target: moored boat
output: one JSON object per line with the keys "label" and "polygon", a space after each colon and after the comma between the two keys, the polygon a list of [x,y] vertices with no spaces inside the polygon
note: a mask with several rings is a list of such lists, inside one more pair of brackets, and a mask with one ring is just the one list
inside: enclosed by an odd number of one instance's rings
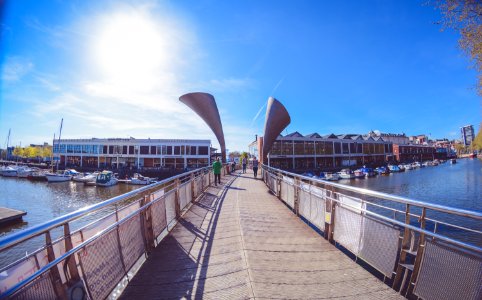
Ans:
{"label": "moored boat", "polygon": [[365,165],[362,169],[361,167],[362,172],[364,173],[365,177],[371,177],[376,176],[377,173],[371,168],[365,167]]}
{"label": "moored boat", "polygon": [[20,178],[27,178],[34,170],[28,167],[21,167],[17,169],[17,177]]}
{"label": "moored boat", "polygon": [[456,164],[456,160],[457,159],[454,158],[450,159],[450,164]]}
{"label": "moored boat", "polygon": [[17,176],[17,172],[18,168],[17,166],[8,166],[5,168],[3,168],[1,175],[5,177],[15,177]]}
{"label": "moored boat", "polygon": [[358,169],[354,171],[354,174],[355,178],[361,178],[365,177],[365,176],[364,172],[360,169]]}
{"label": "moored boat", "polygon": [[330,181],[337,181],[341,178],[340,177],[337,173],[323,172],[320,175],[320,179]]}
{"label": "moored boat", "polygon": [[341,179],[351,179],[355,178],[354,172],[349,169],[342,169],[341,171],[337,173]]}
{"label": "moored boat", "polygon": [[104,186],[106,187],[115,185],[119,181],[115,177],[112,171],[105,171],[106,170],[103,171],[97,175],[96,181],[96,185],[99,186]]}
{"label": "moored boat", "polygon": [[67,170],[63,171],[59,171],[56,173],[46,173],[45,175],[47,179],[48,182],[64,182],[69,181],[71,180],[73,176],[70,170]]}
{"label": "moored boat", "polygon": [[388,165],[388,170],[391,172],[400,172],[402,171],[400,167],[396,165]]}
{"label": "moored boat", "polygon": [[133,177],[130,178],[129,184],[140,185],[148,185],[148,184],[152,183],[153,180],[151,178],[140,175],[142,174],[135,173]]}
{"label": "moored boat", "polygon": [[388,175],[390,173],[389,169],[383,166],[376,168],[375,170],[378,174],[383,175]]}

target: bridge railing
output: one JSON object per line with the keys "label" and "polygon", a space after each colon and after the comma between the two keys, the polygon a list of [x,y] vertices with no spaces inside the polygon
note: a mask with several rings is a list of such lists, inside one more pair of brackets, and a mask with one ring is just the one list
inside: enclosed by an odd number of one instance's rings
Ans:
{"label": "bridge railing", "polygon": [[[214,179],[210,166],[181,174],[73,212],[44,223],[7,236],[0,240],[0,255],[3,261],[9,259],[14,261],[0,268],[0,299],[72,299],[72,295],[76,295],[75,299],[82,294],[91,299],[103,299],[123,289],[153,249],[172,228],[192,201],[201,195]],[[29,244],[37,247],[22,258],[7,255],[15,248]],[[223,166],[222,176],[229,172],[227,166]]]}
{"label": "bridge railing", "polygon": [[415,296],[425,299],[481,299],[482,292],[482,213],[419,201],[402,197],[307,177],[273,168],[264,165],[262,169],[263,180],[272,192],[299,216],[322,233],[326,239],[348,251],[356,260],[360,260],[367,264],[389,284],[403,295],[409,297]]}

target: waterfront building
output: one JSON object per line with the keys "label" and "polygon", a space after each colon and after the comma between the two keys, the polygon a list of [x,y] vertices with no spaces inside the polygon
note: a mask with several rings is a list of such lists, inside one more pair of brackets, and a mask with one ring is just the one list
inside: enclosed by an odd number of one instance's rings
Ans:
{"label": "waterfront building", "polygon": [[[339,135],[331,134],[323,136],[317,133],[310,134],[304,136],[298,132],[294,132],[284,136],[280,135],[274,143],[268,157],[268,162],[262,162],[274,167],[289,170],[326,169],[335,169],[344,167],[368,165],[381,165],[393,159],[393,154],[392,143],[386,141],[381,137],[373,137],[368,135],[352,134],[347,134]],[[262,149],[262,138],[249,144],[250,154],[258,153],[258,149]],[[262,160],[262,154],[258,157]]]}
{"label": "waterfront building", "polygon": [[409,137],[406,136],[405,133],[400,134],[388,133],[381,133],[380,131],[374,130],[376,131],[369,131],[368,135],[375,138],[379,137],[383,138],[383,140],[387,142],[391,142],[394,144],[409,144]]}
{"label": "waterfront building", "polygon": [[196,168],[210,165],[211,149],[211,140],[159,139],[111,138],[105,139],[91,138],[93,139],[64,139],[54,141],[53,151],[55,160],[62,166],[73,166],[99,168],[116,168],[129,167],[182,169],[185,168]]}
{"label": "waterfront building", "polygon": [[[447,155],[447,151],[439,150],[439,155],[436,154],[438,148],[426,145],[411,144],[407,145],[403,145],[393,144],[393,152],[395,160],[402,163],[418,161],[421,162],[429,160],[433,160],[436,158],[442,159],[446,159]],[[445,158],[443,157],[445,152]]]}
{"label": "waterfront building", "polygon": [[473,125],[468,125],[461,127],[461,134],[462,142],[465,146],[469,146],[475,138]]}

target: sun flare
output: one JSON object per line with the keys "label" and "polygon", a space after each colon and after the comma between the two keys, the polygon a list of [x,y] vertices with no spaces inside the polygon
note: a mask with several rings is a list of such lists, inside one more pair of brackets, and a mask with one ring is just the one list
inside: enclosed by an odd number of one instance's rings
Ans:
{"label": "sun flare", "polygon": [[133,12],[132,14],[126,13],[119,13],[104,19],[94,42],[94,55],[96,64],[103,73],[111,79],[117,81],[128,81],[132,84],[134,80],[140,80],[149,76],[167,64],[169,60],[168,50],[169,45],[161,33],[159,26],[148,17],[142,14]]}

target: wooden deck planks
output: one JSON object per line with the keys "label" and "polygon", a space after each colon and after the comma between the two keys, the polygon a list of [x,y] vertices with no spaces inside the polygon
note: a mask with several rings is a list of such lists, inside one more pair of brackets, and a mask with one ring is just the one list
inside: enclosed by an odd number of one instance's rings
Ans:
{"label": "wooden deck planks", "polygon": [[[123,299],[175,299],[184,298],[225,299],[321,299],[332,298],[355,299],[401,299],[398,294],[330,244],[293,214],[284,204],[268,192],[267,188],[261,180],[255,180],[250,173],[240,175],[228,186],[226,194],[222,197],[223,190],[215,187],[208,188],[210,196],[202,199],[184,214],[183,218],[153,252],[136,276],[131,281],[121,297]],[[224,177],[222,183],[227,184],[231,177]]]}

